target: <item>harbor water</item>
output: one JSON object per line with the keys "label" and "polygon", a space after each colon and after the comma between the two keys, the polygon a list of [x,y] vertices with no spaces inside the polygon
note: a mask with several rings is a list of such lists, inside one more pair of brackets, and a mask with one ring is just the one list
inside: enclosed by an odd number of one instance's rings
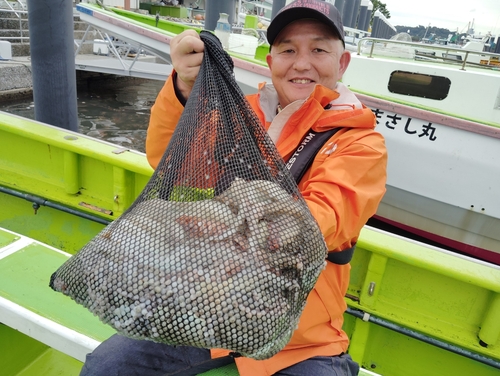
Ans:
{"label": "harbor water", "polygon": [[[163,81],[139,79],[121,78],[101,80],[97,79],[87,80],[78,84],[77,92],[79,132],[86,135],[107,141],[128,148],[143,152],[145,151],[145,141],[151,107],[164,83]],[[32,96],[27,98],[9,102],[0,102],[0,111],[7,112],[31,119],[35,119],[34,104]]]}

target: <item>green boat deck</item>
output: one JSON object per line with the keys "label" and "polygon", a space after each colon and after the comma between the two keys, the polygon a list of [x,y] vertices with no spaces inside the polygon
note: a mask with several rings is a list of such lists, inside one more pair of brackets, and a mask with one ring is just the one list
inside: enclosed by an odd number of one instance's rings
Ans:
{"label": "green boat deck", "polygon": [[[141,192],[152,173],[144,154],[132,151],[79,134],[49,126],[35,121],[0,112],[0,227],[9,230],[0,232],[0,246],[4,250],[0,265],[0,298],[1,302],[28,306],[24,310],[46,317],[63,327],[79,328],[79,323],[90,331],[85,333],[90,344],[113,333],[88,312],[69,299],[52,291],[48,286],[50,276],[69,255],[59,252],[75,253],[96,235],[106,224],[120,216]],[[346,299],[349,309],[345,316],[344,328],[351,340],[349,351],[352,357],[366,369],[387,376],[421,376],[466,375],[499,376],[500,370],[500,267],[477,261],[377,230],[365,226],[360,236],[351,266],[351,278]],[[24,361],[28,353],[35,359],[57,359],[68,352],[70,348],[63,348],[64,354],[43,342],[29,340],[38,336],[38,331],[29,329],[29,337],[22,334],[24,328],[13,325],[2,309],[0,323],[0,350],[8,356],[0,356],[0,369],[10,369],[8,375],[18,375],[27,365]],[[23,239],[21,235],[47,244],[41,248]],[[22,245],[16,252],[6,255],[6,248],[12,249],[17,242]],[[10,361],[13,354],[24,354],[16,361]],[[46,372],[47,376],[62,374]]]}
{"label": "green boat deck", "polygon": [[[71,256],[54,248],[0,228],[0,322],[0,347],[4,355],[0,358],[0,368],[3,376],[79,375],[86,354],[101,342],[116,332],[114,329],[102,323],[86,309],[65,296],[50,289],[48,285],[51,274]],[[238,376],[237,367],[234,364],[205,372],[199,376]],[[376,375],[363,369],[359,375]]]}
{"label": "green boat deck", "polygon": [[[0,366],[6,376],[23,375],[77,375],[88,352],[115,332],[111,327],[103,324],[86,309],[62,294],[52,291],[48,285],[51,274],[71,255],[18,234],[0,228],[0,320],[4,325],[0,325],[0,346],[9,356],[0,357]],[[405,335],[394,330],[384,331],[381,326],[370,323],[370,317],[365,306],[362,320],[346,314],[346,329],[351,335],[351,355],[356,359],[377,359],[377,361],[360,362],[363,366],[377,369],[381,358],[390,358],[407,350],[399,347]],[[440,349],[418,340],[411,344],[412,354],[428,355],[430,360],[438,361],[453,357],[453,373],[425,373],[440,375],[474,375],[479,366],[482,375],[496,375],[499,371],[495,368],[456,354],[446,349]],[[380,263],[373,262],[369,272],[373,284],[377,284],[385,273]],[[387,307],[388,313],[394,305],[387,296],[379,298],[372,311],[381,316],[388,316],[376,306]],[[206,372],[202,376],[238,375],[234,364],[217,370]],[[407,373],[402,370],[396,372],[383,363],[388,375],[419,374],[420,371]],[[477,290],[471,289],[463,299],[482,299]],[[492,312],[491,330],[497,330],[498,324],[497,315]],[[444,321],[434,314],[431,318],[444,331]],[[409,279],[413,278],[411,268],[402,269]],[[377,300],[375,292],[379,287],[372,287],[372,303]],[[471,341],[479,345],[478,340],[471,329]],[[456,336],[463,332],[456,321]],[[363,368],[360,375],[375,375]],[[412,313],[412,319],[426,321],[425,317],[416,317]],[[393,260],[394,265],[385,267],[402,267]],[[410,295],[412,301],[419,304],[415,296]],[[411,256],[403,262],[412,264]],[[456,305],[450,305],[449,310],[457,310]],[[461,287],[466,288],[472,277]],[[400,300],[403,296],[399,295],[392,298]],[[495,272],[491,281],[499,277]],[[407,322],[407,329],[411,327],[412,322]],[[387,293],[381,290],[378,295]],[[450,296],[457,295],[450,291]],[[401,311],[401,307],[393,311]],[[394,322],[399,320],[393,316]],[[429,274],[432,283],[433,276]]]}
{"label": "green boat deck", "polygon": [[0,348],[12,354],[0,357],[0,367],[4,375],[51,375],[58,369],[61,375],[77,375],[82,365],[82,361],[87,353],[100,342],[115,332],[111,328],[106,326],[84,308],[71,301],[65,296],[50,289],[48,282],[52,273],[70,256],[48,246],[0,229],[0,321],[6,325],[0,325]]}
{"label": "green boat deck", "polygon": [[[38,242],[0,228],[0,319],[5,325],[0,324],[0,347],[4,353],[0,360],[0,367],[3,376],[78,375],[83,364],[86,354],[102,341],[116,332],[110,327],[103,324],[86,309],[65,296],[50,289],[48,283],[51,275],[70,255]],[[229,376],[238,374],[234,364],[203,373],[202,376]]]}

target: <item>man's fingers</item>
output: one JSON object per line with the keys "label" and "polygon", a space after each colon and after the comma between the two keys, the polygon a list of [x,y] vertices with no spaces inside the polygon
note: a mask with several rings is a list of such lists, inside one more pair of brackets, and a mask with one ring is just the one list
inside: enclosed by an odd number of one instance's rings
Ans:
{"label": "man's fingers", "polygon": [[177,73],[177,86],[184,98],[187,98],[195,81],[202,63],[204,52],[204,44],[197,32],[193,30],[186,30],[172,39],[171,44],[171,54],[172,64]]}
{"label": "man's fingers", "polygon": [[197,32],[193,30],[187,30],[172,39],[172,48],[176,49],[176,51],[179,55],[184,54],[188,54],[200,52],[204,52],[204,44],[200,38]]}
{"label": "man's fingers", "polygon": [[185,56],[184,61],[185,66],[190,68],[195,67],[200,67],[202,63],[204,54],[201,52],[193,52],[189,55]]}

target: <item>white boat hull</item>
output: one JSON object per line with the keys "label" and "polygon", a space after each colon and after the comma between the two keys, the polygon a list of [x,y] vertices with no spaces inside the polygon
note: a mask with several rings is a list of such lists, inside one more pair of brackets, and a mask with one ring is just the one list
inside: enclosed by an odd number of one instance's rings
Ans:
{"label": "white boat hull", "polygon": [[377,217],[391,224],[465,253],[500,264],[500,201],[497,196],[500,183],[500,130],[495,128],[386,101],[359,95],[361,101],[370,106],[377,115],[377,130],[384,135],[389,153],[387,191],[377,212]]}

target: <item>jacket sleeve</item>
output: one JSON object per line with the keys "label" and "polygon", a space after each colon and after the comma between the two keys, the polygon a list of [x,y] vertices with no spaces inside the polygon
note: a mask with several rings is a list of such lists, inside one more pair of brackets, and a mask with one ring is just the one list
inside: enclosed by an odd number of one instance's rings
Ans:
{"label": "jacket sleeve", "polygon": [[339,251],[350,247],[354,245],[362,228],[375,212],[385,192],[387,155],[384,139],[382,135],[372,130],[358,130],[352,129],[340,132],[333,138],[336,149],[332,152],[322,149],[318,154],[309,170],[300,182],[299,186],[312,214],[317,221],[330,251]]}
{"label": "jacket sleeve", "polygon": [[173,79],[175,71],[169,77],[158,95],[154,104],[151,109],[151,114],[146,139],[146,154],[149,164],[155,169],[163,155],[184,109],[184,107],[177,98],[173,83]]}

